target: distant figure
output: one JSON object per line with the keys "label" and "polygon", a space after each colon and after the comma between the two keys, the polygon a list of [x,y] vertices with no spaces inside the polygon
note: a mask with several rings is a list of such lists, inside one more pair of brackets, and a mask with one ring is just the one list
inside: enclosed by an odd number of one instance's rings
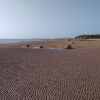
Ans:
{"label": "distant figure", "polygon": [[69,41],[71,41],[70,37],[68,40]]}

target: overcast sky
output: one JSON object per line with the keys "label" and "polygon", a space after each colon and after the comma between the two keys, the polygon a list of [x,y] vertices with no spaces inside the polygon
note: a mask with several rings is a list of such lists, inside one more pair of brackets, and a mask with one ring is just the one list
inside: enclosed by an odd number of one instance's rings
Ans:
{"label": "overcast sky", "polygon": [[0,0],[0,38],[46,38],[65,37],[73,37],[79,34],[87,33],[91,34],[96,33],[96,34],[100,33],[100,0]]}

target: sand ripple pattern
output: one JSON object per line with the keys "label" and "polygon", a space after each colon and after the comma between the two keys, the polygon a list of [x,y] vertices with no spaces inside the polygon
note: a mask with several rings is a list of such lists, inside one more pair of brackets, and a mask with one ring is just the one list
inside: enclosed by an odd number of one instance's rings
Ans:
{"label": "sand ripple pattern", "polygon": [[18,48],[6,49],[8,48],[4,49],[0,49],[0,100],[100,100],[100,54],[100,50],[90,50],[86,49],[82,50],[69,50],[63,51],[43,50],[24,49]]}

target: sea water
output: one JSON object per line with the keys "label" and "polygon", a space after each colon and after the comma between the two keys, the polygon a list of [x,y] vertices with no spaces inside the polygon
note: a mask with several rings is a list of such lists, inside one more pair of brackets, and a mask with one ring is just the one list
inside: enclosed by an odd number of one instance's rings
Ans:
{"label": "sea water", "polygon": [[4,44],[17,43],[30,42],[32,42],[35,41],[33,42],[38,41],[44,41],[44,39],[0,39],[0,44]]}

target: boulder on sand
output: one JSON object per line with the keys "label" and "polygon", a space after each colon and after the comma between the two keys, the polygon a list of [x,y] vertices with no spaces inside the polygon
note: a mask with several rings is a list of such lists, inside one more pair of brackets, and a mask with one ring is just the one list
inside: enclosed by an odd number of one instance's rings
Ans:
{"label": "boulder on sand", "polygon": [[67,45],[63,48],[66,49],[72,49],[72,45],[70,44],[68,45]]}
{"label": "boulder on sand", "polygon": [[28,45],[27,43],[26,47],[30,47],[29,43]]}
{"label": "boulder on sand", "polygon": [[43,48],[42,44],[40,47],[41,48]]}

